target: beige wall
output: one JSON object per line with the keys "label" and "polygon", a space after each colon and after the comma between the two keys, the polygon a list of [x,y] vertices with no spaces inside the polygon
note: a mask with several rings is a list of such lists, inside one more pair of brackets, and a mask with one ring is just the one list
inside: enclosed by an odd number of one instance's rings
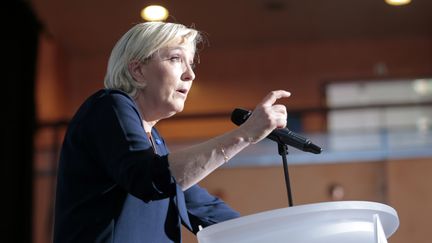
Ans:
{"label": "beige wall", "polygon": [[400,227],[392,239],[391,243],[404,243],[408,242],[425,243],[430,242],[430,236],[432,212],[432,158],[427,158],[423,159],[408,159],[395,161],[387,163],[388,187],[388,201],[398,212],[400,220]]}
{"label": "beige wall", "polygon": [[[301,205],[320,202],[327,202],[333,200],[330,190],[333,185],[339,185],[343,188],[345,195],[339,200],[355,200],[380,202],[392,206],[398,212],[400,225],[395,234],[388,241],[392,243],[403,243],[408,242],[429,243],[430,221],[432,214],[432,192],[430,188],[432,181],[431,177],[432,169],[432,159],[423,159],[398,160],[390,161],[356,162],[329,164],[303,165],[296,165],[288,167],[290,172],[294,205]],[[200,185],[206,188],[212,193],[221,197],[243,215],[247,215],[288,206],[287,195],[285,186],[282,166],[278,167],[261,167],[226,169],[217,170],[203,181]],[[198,242],[194,236],[188,232],[184,231],[186,243]]]}
{"label": "beige wall", "polygon": [[[298,108],[319,107],[323,105],[322,85],[327,81],[342,80],[362,80],[382,78],[415,77],[419,76],[432,75],[432,40],[425,38],[407,38],[403,39],[355,40],[339,40],[315,42],[296,42],[280,43],[270,46],[220,48],[211,46],[204,49],[200,55],[201,61],[196,70],[197,77],[187,102],[184,113],[190,114],[226,111],[230,111],[237,106],[253,108],[263,97],[267,92],[273,89],[288,89],[293,93],[292,97],[283,102],[290,108]],[[65,67],[60,66],[58,62],[49,66],[50,68],[40,75],[40,80],[47,80],[47,76],[52,70],[61,67],[62,78],[56,81],[64,85],[64,89],[56,92],[63,92],[64,96],[56,97],[63,103],[66,99],[65,116],[69,118],[85,98],[91,93],[103,86],[103,78],[109,53],[96,53],[92,55],[82,55],[78,53],[61,53]],[[374,70],[377,63],[385,63],[388,71],[386,75],[378,75]]]}
{"label": "beige wall", "polygon": [[[291,91],[294,96],[282,102],[290,108],[298,109],[324,106],[322,88],[325,82],[336,80],[361,80],[383,78],[400,78],[432,75],[432,38],[405,38],[403,39],[350,40],[280,43],[270,46],[240,47],[225,49],[209,46],[202,52],[196,80],[184,113],[189,114],[220,112],[229,112],[236,107],[253,108],[269,90],[283,88]],[[390,242],[428,242],[428,220],[432,213],[432,194],[428,189],[431,179],[431,158],[422,160],[410,159],[399,161],[292,166],[290,170],[292,177],[294,204],[301,204],[333,200],[329,193],[329,187],[336,184],[344,187],[345,199],[380,201],[394,206],[400,214],[401,226]],[[39,66],[37,89],[39,121],[52,121],[70,117],[87,96],[102,86],[108,52],[84,56],[76,53],[66,53],[52,40],[43,40],[40,57],[44,64]],[[287,199],[281,167],[254,167],[252,168],[220,169],[204,180],[201,184],[224,199],[244,215],[287,206]],[[203,139],[233,128],[233,124],[227,119],[195,121],[165,121],[160,124],[160,130],[168,142],[189,139]],[[50,206],[52,202],[52,179],[42,176],[35,176],[35,243],[48,243],[50,231],[49,224]],[[303,123],[307,131],[318,131],[325,129],[325,122],[321,116],[310,116]],[[35,158],[35,171],[43,171],[49,159],[55,159],[56,153]],[[38,148],[43,148],[48,141],[55,145],[49,134],[37,135],[35,143]],[[376,63],[386,63],[388,74],[378,75],[374,70]],[[186,242],[194,242],[188,234]]]}

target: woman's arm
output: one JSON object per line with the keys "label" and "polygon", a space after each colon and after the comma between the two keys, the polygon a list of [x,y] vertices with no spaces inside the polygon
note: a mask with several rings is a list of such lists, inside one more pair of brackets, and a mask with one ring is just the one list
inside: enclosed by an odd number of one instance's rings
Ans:
{"label": "woman's arm", "polygon": [[212,195],[206,190],[197,185],[195,185],[190,188],[184,192],[185,199],[188,215],[192,228],[192,232],[196,234],[199,230],[200,226],[204,228],[211,225],[231,219],[240,217],[240,214],[229,206],[221,199]]}
{"label": "woman's arm", "polygon": [[265,97],[261,103],[259,103],[247,121],[239,127],[231,131],[202,143],[196,145],[182,150],[170,153],[168,158],[170,169],[178,184],[185,190],[200,181],[213,171],[242,150],[250,144],[259,142],[269,134],[276,128],[282,128],[286,126],[287,113],[284,105],[274,104],[278,99],[291,96],[289,92],[281,90],[272,91],[272,92]]}

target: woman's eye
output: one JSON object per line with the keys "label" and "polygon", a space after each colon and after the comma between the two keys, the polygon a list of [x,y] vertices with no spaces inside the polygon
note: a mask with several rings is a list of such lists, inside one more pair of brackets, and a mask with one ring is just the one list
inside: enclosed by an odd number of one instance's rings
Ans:
{"label": "woman's eye", "polygon": [[183,61],[182,60],[180,56],[173,56],[169,58],[170,61],[179,62]]}

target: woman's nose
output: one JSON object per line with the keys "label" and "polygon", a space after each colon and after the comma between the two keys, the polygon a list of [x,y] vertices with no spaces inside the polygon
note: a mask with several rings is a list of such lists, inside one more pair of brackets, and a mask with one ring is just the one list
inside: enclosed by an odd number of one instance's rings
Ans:
{"label": "woman's nose", "polygon": [[191,65],[190,64],[186,64],[186,66],[185,70],[182,75],[181,78],[182,80],[187,81],[193,81],[195,78],[195,74]]}

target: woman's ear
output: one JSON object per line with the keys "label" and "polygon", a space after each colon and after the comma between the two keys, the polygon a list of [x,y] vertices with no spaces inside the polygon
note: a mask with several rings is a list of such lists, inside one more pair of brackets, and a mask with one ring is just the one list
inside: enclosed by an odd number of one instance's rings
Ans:
{"label": "woman's ear", "polygon": [[142,82],[144,80],[144,76],[142,68],[141,69],[142,62],[141,62],[138,60],[133,60],[128,63],[128,70],[133,79],[138,82]]}

